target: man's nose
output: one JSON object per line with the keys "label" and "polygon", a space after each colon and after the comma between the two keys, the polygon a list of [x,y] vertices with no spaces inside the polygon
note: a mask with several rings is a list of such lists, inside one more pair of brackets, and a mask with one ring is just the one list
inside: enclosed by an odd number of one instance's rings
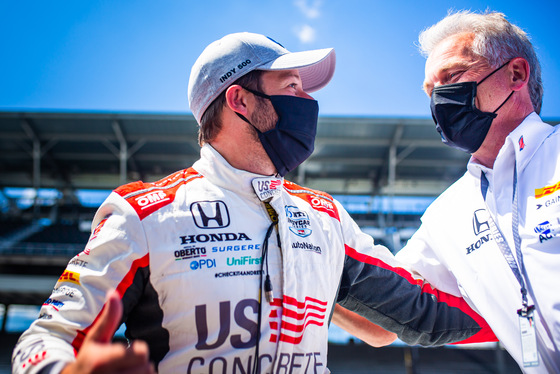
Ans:
{"label": "man's nose", "polygon": [[305,92],[306,91],[300,90],[297,94],[297,96],[302,98],[311,99],[313,100],[314,98]]}

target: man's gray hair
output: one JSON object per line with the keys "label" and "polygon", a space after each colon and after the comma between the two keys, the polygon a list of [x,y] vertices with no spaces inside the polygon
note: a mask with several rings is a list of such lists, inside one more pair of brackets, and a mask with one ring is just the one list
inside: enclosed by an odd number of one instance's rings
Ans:
{"label": "man's gray hair", "polygon": [[419,36],[419,47],[421,54],[427,57],[440,42],[452,35],[463,33],[471,33],[475,35],[471,48],[473,53],[486,59],[490,66],[496,68],[513,58],[522,57],[528,61],[530,69],[530,75],[528,85],[531,100],[535,112],[540,113],[542,104],[543,89],[541,75],[541,67],[533,47],[527,35],[523,30],[507,21],[504,14],[496,12],[488,12],[481,14],[468,11],[459,11],[448,15],[436,24],[421,32]]}

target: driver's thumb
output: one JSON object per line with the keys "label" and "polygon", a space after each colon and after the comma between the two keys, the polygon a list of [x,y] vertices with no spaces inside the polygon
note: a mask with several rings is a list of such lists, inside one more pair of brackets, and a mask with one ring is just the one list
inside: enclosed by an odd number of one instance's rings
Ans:
{"label": "driver's thumb", "polygon": [[93,325],[89,333],[87,334],[88,338],[101,343],[107,343],[111,342],[113,336],[120,324],[123,312],[123,308],[119,293],[115,289],[107,293],[106,302],[99,316]]}

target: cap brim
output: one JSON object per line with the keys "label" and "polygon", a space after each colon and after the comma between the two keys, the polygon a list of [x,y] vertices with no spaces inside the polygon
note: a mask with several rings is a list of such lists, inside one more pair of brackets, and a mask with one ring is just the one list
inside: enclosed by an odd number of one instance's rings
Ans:
{"label": "cap brim", "polygon": [[257,67],[258,70],[275,70],[298,69],[302,82],[303,90],[309,93],[316,91],[326,86],[331,79],[334,73],[336,62],[336,56],[333,48],[288,53],[279,57],[274,60]]}

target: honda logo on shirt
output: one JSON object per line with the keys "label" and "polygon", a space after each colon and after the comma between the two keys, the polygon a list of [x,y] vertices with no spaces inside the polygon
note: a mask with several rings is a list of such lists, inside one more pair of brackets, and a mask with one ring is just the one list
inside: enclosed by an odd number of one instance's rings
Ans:
{"label": "honda logo on shirt", "polygon": [[488,221],[489,215],[488,217],[488,212],[484,209],[479,209],[474,212],[473,221],[473,226],[474,234],[478,236],[481,233],[490,230],[490,227]]}
{"label": "honda logo on shirt", "polygon": [[223,228],[229,226],[230,220],[228,209],[226,204],[222,201],[201,201],[192,203],[190,209],[192,215],[196,226],[202,229],[208,229]]}

